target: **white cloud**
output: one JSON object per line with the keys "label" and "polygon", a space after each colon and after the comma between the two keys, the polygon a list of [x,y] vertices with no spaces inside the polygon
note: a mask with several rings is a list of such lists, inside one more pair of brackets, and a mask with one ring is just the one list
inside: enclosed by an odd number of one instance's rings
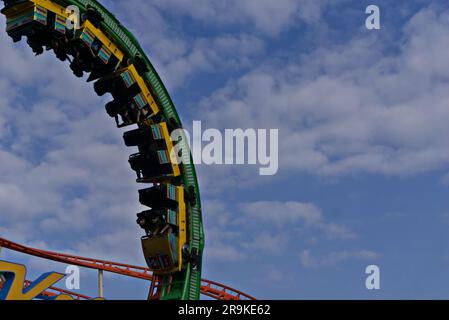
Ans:
{"label": "white cloud", "polygon": [[415,174],[445,167],[449,164],[449,128],[446,122],[449,116],[447,83],[448,79],[449,62],[441,54],[441,50],[449,44],[449,34],[447,12],[437,12],[427,9],[419,13],[407,24],[397,54],[386,54],[385,45],[379,37],[365,34],[342,45],[329,45],[297,59],[278,63],[273,60],[228,84],[203,101],[197,117],[202,120],[210,127],[226,128],[235,127],[280,128],[280,173],[307,172],[330,177],[358,173],[370,173],[390,175],[404,175]]}
{"label": "white cloud", "polygon": [[265,272],[268,279],[275,283],[279,285],[280,284],[284,283],[283,281],[286,277],[288,275],[278,269],[280,268],[278,266],[277,268],[271,265],[267,267]]}
{"label": "white cloud", "polygon": [[[171,1],[151,2],[139,0],[133,0],[134,6],[126,2],[111,3],[110,9],[115,12],[123,24],[130,28],[146,51],[170,91],[180,87],[197,75],[202,72],[212,72],[216,74],[222,74],[231,70],[235,71],[245,67],[249,67],[265,49],[264,43],[257,35],[251,34],[244,30],[235,33],[222,30],[210,35],[200,32],[196,35],[185,32],[183,24],[179,24],[179,14],[202,20],[197,14],[201,12],[216,11],[216,5],[221,7],[232,8],[228,3],[212,3],[208,1]],[[212,19],[208,21],[215,26],[222,19],[215,19],[211,16],[205,15]],[[192,11],[195,16],[186,11],[194,8],[199,9]],[[223,17],[230,17],[219,13]]]}
{"label": "white cloud", "polygon": [[289,251],[305,241],[309,234],[313,234],[315,238],[315,243],[331,240],[350,240],[356,238],[356,234],[345,226],[327,221],[319,208],[310,203],[269,201],[261,201],[249,203],[234,203],[232,207],[221,200],[215,200],[203,199],[204,222],[206,230],[207,250],[206,255],[207,259],[225,261],[228,257],[232,261],[253,259],[258,256],[283,256],[288,248]]}
{"label": "white cloud", "polygon": [[138,228],[130,228],[129,224],[125,223],[123,228],[119,228],[122,230],[114,230],[114,232],[102,234],[80,241],[74,245],[74,249],[77,254],[91,257],[101,259],[139,265],[145,265],[141,247],[140,238],[138,235]]}
{"label": "white cloud", "polygon": [[250,218],[269,222],[279,227],[290,225],[300,222],[310,225],[320,222],[323,218],[320,210],[315,205],[308,203],[293,202],[263,201],[258,202],[248,203],[240,205],[242,213],[243,212]]}
{"label": "white cloud", "polygon": [[262,230],[259,234],[255,235],[253,239],[242,243],[242,246],[253,254],[261,253],[265,255],[274,256],[278,256],[284,254],[289,240],[286,235],[282,234],[270,234],[271,231],[267,230]]}
{"label": "white cloud", "polygon": [[[200,72],[212,72],[216,74],[220,72],[224,72],[241,69],[250,65],[254,58],[264,50],[264,46],[263,42],[253,35],[242,34],[237,36],[229,35],[218,36],[214,38],[202,38],[194,40],[192,43],[188,42],[183,45],[184,49],[181,55],[168,59],[161,66],[161,71],[164,79],[166,79],[172,88],[176,88],[184,84],[187,80]],[[166,48],[162,48],[165,53]],[[164,57],[164,53],[160,53]]]}
{"label": "white cloud", "polygon": [[310,250],[305,250],[300,253],[299,258],[302,266],[307,268],[328,267],[334,266],[347,260],[372,260],[379,259],[380,255],[376,252],[365,250],[341,251],[335,251],[323,256],[314,258],[311,254]]}
{"label": "white cloud", "polygon": [[246,255],[238,248],[232,245],[223,243],[212,243],[207,246],[205,252],[206,258],[211,260],[231,262],[241,261],[246,259]]}
{"label": "white cloud", "polygon": [[248,252],[239,246],[242,235],[241,230],[231,229],[236,231],[230,231],[229,228],[221,227],[215,227],[213,222],[210,220],[206,224],[206,231],[205,229],[207,245],[205,249],[205,258],[208,259],[218,261],[225,261],[232,262],[246,260],[248,257]]}
{"label": "white cloud", "polygon": [[274,226],[280,229],[287,227],[299,227],[307,229],[312,229],[324,234],[327,238],[334,239],[351,239],[357,237],[354,233],[344,226],[326,221],[320,209],[313,204],[309,203],[304,203],[292,201],[285,202],[273,201],[258,201],[260,202],[246,203],[239,205],[244,221],[260,221],[269,223],[270,226]]}
{"label": "white cloud", "polygon": [[275,36],[291,27],[302,23],[315,24],[320,21],[323,8],[327,5],[328,1],[316,0],[280,0],[276,1],[268,0],[248,0],[244,1],[232,0],[225,2],[217,0],[158,0],[153,2],[155,6],[167,12],[190,16],[193,19],[211,24],[240,25],[250,25],[257,31],[270,36]]}

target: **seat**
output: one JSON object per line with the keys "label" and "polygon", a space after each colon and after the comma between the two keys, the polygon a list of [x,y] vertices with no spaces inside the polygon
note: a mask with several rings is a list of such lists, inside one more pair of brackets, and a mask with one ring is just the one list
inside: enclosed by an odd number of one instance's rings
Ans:
{"label": "seat", "polygon": [[132,169],[137,173],[138,181],[141,182],[149,181],[149,182],[158,180],[164,178],[164,177],[173,175],[173,168],[169,160],[169,156],[166,150],[159,150],[157,151],[151,151],[144,154],[140,153],[134,154],[130,156],[129,161]]}
{"label": "seat", "polygon": [[151,135],[151,131],[150,127],[146,126],[143,126],[143,127],[130,131],[124,133],[123,138],[126,146],[129,147],[143,147],[147,146],[152,143],[153,139],[153,136]]}
{"label": "seat", "polygon": [[165,208],[175,210],[178,208],[178,203],[175,196],[170,197],[170,192],[172,186],[176,191],[176,187],[174,186],[158,185],[160,186],[154,186],[150,188],[144,189],[139,190],[139,199],[140,203],[151,208],[158,209]]}

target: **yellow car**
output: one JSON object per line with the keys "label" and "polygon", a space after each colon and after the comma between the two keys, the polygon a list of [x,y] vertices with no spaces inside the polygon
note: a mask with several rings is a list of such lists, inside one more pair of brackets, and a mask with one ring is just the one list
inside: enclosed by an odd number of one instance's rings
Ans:
{"label": "yellow car", "polygon": [[[159,275],[169,274],[178,272],[182,270],[187,234],[186,223],[186,209],[184,197],[184,188],[172,185],[161,184],[149,189],[139,191],[141,202],[147,205],[151,205],[152,209],[138,214],[137,222],[148,234],[141,239],[144,256],[150,270]],[[173,201],[177,202],[176,208],[174,209]],[[165,196],[160,198],[161,193]],[[168,206],[172,208],[165,208]]]}

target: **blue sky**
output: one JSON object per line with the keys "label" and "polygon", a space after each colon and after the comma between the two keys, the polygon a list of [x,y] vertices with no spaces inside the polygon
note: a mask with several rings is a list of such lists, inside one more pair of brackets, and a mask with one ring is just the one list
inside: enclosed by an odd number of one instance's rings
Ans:
{"label": "blue sky", "polygon": [[[258,168],[243,166],[198,166],[206,233],[204,277],[225,283],[261,298],[286,299],[424,299],[449,297],[449,202],[449,125],[449,61],[445,53],[449,45],[449,6],[446,1],[256,0],[193,0],[115,1],[103,2],[137,37],[160,73],[187,128],[197,119],[210,128],[280,128],[280,169],[275,177],[258,176]],[[0,82],[0,234],[4,237],[37,247],[143,265],[139,242],[141,232],[135,222],[135,213],[142,209],[138,204],[134,175],[126,162],[130,153],[121,142],[121,133],[103,111],[105,99],[96,97],[91,86],[75,78],[67,66],[48,53],[35,59],[25,43],[13,45],[4,33],[0,33],[0,44]],[[107,275],[105,292],[109,298],[146,298],[145,282]],[[26,263],[32,277],[52,269],[63,271],[65,266],[3,252],[3,258]],[[366,291],[364,269],[372,263],[381,268],[381,291]],[[365,28],[365,7],[370,4],[379,5],[381,12],[381,31],[370,31]],[[95,295],[95,272],[82,270],[81,292]]]}

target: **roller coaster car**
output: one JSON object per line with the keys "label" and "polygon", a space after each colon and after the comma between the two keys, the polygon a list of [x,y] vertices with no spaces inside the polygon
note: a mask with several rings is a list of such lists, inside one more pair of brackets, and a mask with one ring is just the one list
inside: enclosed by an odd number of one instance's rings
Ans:
{"label": "roller coaster car", "polygon": [[100,13],[91,8],[84,15],[85,19],[80,29],[75,31],[74,38],[70,43],[68,50],[73,57],[73,60],[70,66],[76,76],[82,77],[84,72],[91,73],[87,81],[92,81],[102,77],[114,71],[123,59],[123,54],[113,42],[98,28],[102,20],[95,15]]}
{"label": "roller coaster car", "polygon": [[146,73],[150,71],[149,70],[143,58],[138,54],[136,54],[134,58],[129,60],[128,61],[128,65],[134,65],[136,69],[140,76],[142,76]]}
{"label": "roller coaster car", "polygon": [[145,183],[146,182],[152,182],[165,181],[170,179],[173,175],[173,168],[170,162],[168,153],[164,149],[159,151],[151,151],[145,154],[138,153],[130,156],[129,161],[131,167],[137,174],[137,181]]}
{"label": "roller coaster car", "polygon": [[100,28],[101,24],[104,20],[104,19],[99,11],[90,5],[86,5],[86,10],[82,17],[83,22],[84,21],[89,20],[95,28]]}
{"label": "roller coaster car", "polygon": [[166,122],[162,122],[158,124],[143,125],[137,129],[130,131],[124,133],[123,138],[126,146],[131,147],[138,147],[140,151],[146,151],[149,147],[154,145],[158,148],[167,149],[171,152],[173,146]]}
{"label": "roller coaster car", "polygon": [[[109,116],[115,118],[116,123],[119,128],[125,127],[136,123],[146,116],[139,110],[129,101],[114,100],[106,104],[105,109]],[[119,116],[122,120],[120,122]]]}
{"label": "roller coaster car", "polygon": [[6,7],[1,11],[7,16],[7,33],[12,37],[14,42],[20,41],[23,36],[27,36],[27,42],[31,47],[35,54],[41,54],[44,50],[44,46],[48,50],[52,48],[59,59],[65,61],[67,58],[67,46],[68,40],[66,36],[66,22],[67,16],[60,15],[55,12],[65,12],[65,8],[59,6],[55,4],[51,4],[51,10],[37,4],[43,2],[34,2],[26,0],[18,1],[5,1]]}
{"label": "roller coaster car", "polygon": [[49,46],[51,38],[47,31],[48,19],[48,10],[29,1],[17,1],[13,2],[6,2],[7,6],[0,11],[7,17],[7,23],[6,30],[9,36],[16,42],[20,41],[23,36],[27,36],[27,42],[30,46],[36,55],[42,54],[44,50],[43,46]]}
{"label": "roller coaster car", "polygon": [[169,135],[166,123],[164,122],[158,124],[154,124],[131,131],[124,134],[124,138],[126,146],[137,146],[140,152],[130,156],[129,161],[131,167],[137,174],[137,182],[163,182],[171,179],[180,176],[180,170],[178,164],[171,161],[171,154],[173,150],[173,144]]}
{"label": "roller coaster car", "polygon": [[146,125],[137,129],[123,133],[123,138],[126,146],[129,147],[144,147],[148,146],[154,142],[151,127]]}
{"label": "roller coaster car", "polygon": [[154,209],[167,208],[175,211],[178,207],[178,198],[177,194],[178,190],[176,186],[168,184],[162,184],[160,185],[156,185],[150,188],[146,189],[139,190],[139,200],[141,204],[149,207]]}
{"label": "roller coaster car", "polygon": [[171,189],[171,193],[170,197],[176,198],[178,205],[176,210],[165,208],[155,209],[139,213],[137,223],[146,230],[147,235],[142,238],[142,247],[145,258],[149,268],[157,275],[161,275],[173,273],[181,271],[186,261],[184,261],[187,244],[186,243],[187,236],[186,227],[186,209],[184,201],[184,191],[183,187],[167,186],[167,190]]}
{"label": "roller coaster car", "polygon": [[151,117],[158,115],[160,110],[155,101],[143,78],[139,74],[134,65],[130,65],[100,79],[94,84],[94,88],[97,94],[101,96],[107,93],[111,93],[115,100],[125,102],[125,104],[130,104],[136,110],[138,110],[139,117],[134,119],[134,123],[139,123]]}
{"label": "roller coaster car", "polygon": [[176,226],[176,221],[171,221],[177,217],[177,213],[175,211],[167,209],[151,209],[137,214],[137,222],[141,228],[145,230],[146,234],[156,236],[164,234],[170,227],[172,232],[176,232],[177,230],[173,228],[173,225]]}
{"label": "roller coaster car", "polygon": [[108,76],[104,77],[100,79],[94,83],[94,89],[96,93],[100,96],[110,93],[114,98],[122,98],[131,96],[135,95],[141,91],[135,78],[132,72],[126,68],[123,68]]}
{"label": "roller coaster car", "polygon": [[54,30],[55,30],[53,38],[51,42],[51,46],[57,58],[62,61],[66,61],[68,57],[69,51],[69,39],[67,35],[70,34],[66,28],[66,20],[63,16],[55,15],[55,25]]}

